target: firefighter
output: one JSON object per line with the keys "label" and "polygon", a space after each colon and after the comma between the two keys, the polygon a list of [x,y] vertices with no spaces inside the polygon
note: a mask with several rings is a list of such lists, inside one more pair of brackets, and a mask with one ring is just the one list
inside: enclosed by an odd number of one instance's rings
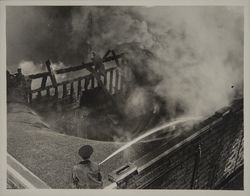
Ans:
{"label": "firefighter", "polygon": [[88,145],[84,145],[79,149],[78,153],[81,157],[83,160],[73,167],[72,175],[73,187],[73,188],[84,189],[98,189],[102,188],[103,182],[102,183],[102,178],[98,164],[90,160],[90,156],[92,155],[93,151],[93,150],[92,146]]}

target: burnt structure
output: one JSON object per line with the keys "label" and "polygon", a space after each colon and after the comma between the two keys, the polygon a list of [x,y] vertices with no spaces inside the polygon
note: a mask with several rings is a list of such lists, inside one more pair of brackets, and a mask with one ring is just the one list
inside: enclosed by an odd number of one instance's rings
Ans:
{"label": "burnt structure", "polygon": [[[242,173],[244,165],[243,158],[243,99],[241,98],[234,101],[230,106],[223,108],[207,119],[199,123],[195,126],[190,134],[179,138],[174,138],[175,143],[164,139],[160,142],[156,141],[159,145],[145,154],[137,157],[123,165],[119,165],[108,174],[108,181],[105,188],[130,189],[219,189],[223,188],[233,179],[239,175],[242,181]],[[74,109],[75,104],[80,107],[93,101],[95,105],[99,101],[115,109],[117,115],[122,114],[123,101],[126,97],[130,89],[129,82],[130,73],[122,63],[122,54],[115,54],[114,50],[109,50],[103,57],[103,63],[114,61],[115,64],[106,69],[103,79],[93,68],[93,62],[80,64],[82,65],[57,70],[53,70],[49,60],[45,63],[48,71],[46,72],[24,76],[19,68],[17,73],[12,75],[7,71],[7,90],[9,102],[21,102],[25,103],[31,107],[39,110],[52,107],[59,108],[69,108]],[[88,70],[87,74],[60,82],[57,81],[56,75],[65,74],[83,70]],[[38,88],[32,89],[32,81],[38,79],[42,82]],[[104,100],[90,100],[101,91],[103,96]],[[135,130],[137,134],[141,131],[149,127],[147,121],[146,124],[141,126]],[[243,185],[241,182],[237,189],[243,189]],[[86,86],[86,80],[90,80],[90,84]],[[150,145],[153,143],[148,143],[145,145]],[[151,126],[156,124],[154,121]],[[50,83],[47,81],[50,77]]]}
{"label": "burnt structure", "polygon": [[[48,71],[46,72],[24,76],[19,68],[19,73],[12,75],[7,71],[8,89],[24,87],[25,86],[25,97],[23,97],[26,103],[32,104],[44,102],[52,102],[56,104],[65,102],[66,98],[71,97],[71,98],[86,94],[87,91],[95,89],[101,87],[109,97],[123,92],[124,82],[123,83],[124,74],[121,74],[121,69],[118,71],[119,63],[118,59],[121,58],[122,54],[116,55],[113,50],[109,50],[103,57],[103,63],[107,62],[114,61],[117,65],[112,67],[105,70],[104,80],[100,79],[98,74],[91,72],[79,77],[71,79],[66,80],[61,82],[57,82],[55,74],[56,75],[66,74],[70,72],[74,72],[82,70],[89,70],[93,71],[94,62],[84,63],[78,66],[68,67],[63,69],[55,70],[51,67],[51,61],[49,60],[45,62]],[[40,80],[41,82],[40,86],[32,90],[32,82],[35,80]],[[90,85],[85,84],[87,79],[90,79]],[[24,81],[25,85],[20,85],[19,86],[20,81]],[[68,103],[72,103],[76,100],[72,99]],[[50,78],[51,83],[48,83],[48,78]]]}
{"label": "burnt structure", "polygon": [[[120,122],[124,125],[125,124],[127,130],[131,130],[134,135],[138,135],[142,131],[156,125],[160,118],[165,115],[165,111],[161,109],[164,102],[161,98],[155,95],[150,88],[147,88],[148,93],[147,98],[150,104],[147,108],[148,112],[140,115],[135,118],[129,114],[125,112],[127,104],[128,98],[133,90],[133,82],[131,82],[134,72],[129,66],[124,53],[116,54],[114,50],[108,50],[102,58],[102,61],[105,65],[104,73],[102,74],[96,70],[94,61],[87,63],[82,63],[81,65],[54,70],[52,66],[52,62],[48,59],[45,63],[47,72],[38,73],[24,76],[21,72],[22,80],[22,85],[18,85],[19,78],[15,77],[17,74],[7,74],[8,82],[8,101],[12,101],[13,99],[18,99],[27,104],[37,111],[43,112],[52,109],[59,112],[64,111],[74,110],[83,106],[87,106],[103,108],[115,126]],[[57,79],[61,77],[65,77],[61,82]],[[126,126],[130,124],[134,126],[131,128]],[[134,124],[134,121],[138,121],[139,123]],[[19,94],[17,96],[10,93]],[[36,83],[35,87],[32,83]]]}

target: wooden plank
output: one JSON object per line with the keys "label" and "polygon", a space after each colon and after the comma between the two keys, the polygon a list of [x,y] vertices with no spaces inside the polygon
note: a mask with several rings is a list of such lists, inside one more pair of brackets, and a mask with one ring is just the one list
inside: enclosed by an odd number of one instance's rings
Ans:
{"label": "wooden plank", "polygon": [[120,80],[120,91],[123,95],[124,85],[124,80],[123,76],[124,78],[123,73],[124,73],[122,69],[122,71],[120,75],[121,75]]}
{"label": "wooden plank", "polygon": [[32,92],[29,92],[28,96],[29,94],[29,103],[32,103]]}
{"label": "wooden plank", "polygon": [[41,91],[38,91],[37,94],[37,99],[40,99],[41,97]]}
{"label": "wooden plank", "polygon": [[48,89],[50,88],[46,89],[47,93],[48,98],[50,95],[50,89]]}
{"label": "wooden plank", "polygon": [[67,84],[63,84],[63,93],[62,97],[66,97],[67,95]]}
{"label": "wooden plank", "polygon": [[109,87],[109,91],[111,95],[113,91],[113,70],[111,70],[110,72],[110,76]]}
{"label": "wooden plank", "polygon": [[74,83],[72,81],[70,88],[70,96],[73,96],[74,92]]}
{"label": "wooden plank", "polygon": [[47,80],[47,76],[45,76],[42,78],[41,89],[44,89],[46,85]]}
{"label": "wooden plank", "polygon": [[45,63],[48,71],[49,73],[50,79],[51,77],[52,86],[55,87],[57,86],[57,82],[55,76],[55,74],[52,68],[51,69],[51,64],[50,60],[47,60]]}
{"label": "wooden plank", "polygon": [[105,89],[107,86],[107,71],[105,71],[104,82]]}
{"label": "wooden plank", "polygon": [[[91,67],[93,66],[93,62],[89,62],[89,63],[82,64],[77,66],[69,67],[57,70],[54,71],[55,74],[63,74],[69,72],[76,71],[84,69],[88,69],[86,68]],[[29,78],[32,79],[42,78],[43,77],[48,76],[51,74],[48,72],[43,72],[41,73],[28,75]],[[107,57],[103,59],[103,63],[113,61],[111,60],[115,60],[114,57],[115,56],[109,56],[111,57]],[[116,59],[118,59],[122,57],[123,55],[123,53],[122,53],[118,55],[116,55]]]}
{"label": "wooden plank", "polygon": [[[70,83],[76,81],[82,80],[85,79],[91,75],[86,75],[84,76],[73,79],[65,81],[58,83],[57,82],[57,86],[61,86],[61,85]],[[40,88],[31,90],[32,93],[38,92],[38,91],[50,88],[54,87],[51,85],[46,86],[44,89],[42,89]],[[110,68],[105,71],[108,72],[115,69],[114,67]]]}
{"label": "wooden plank", "polygon": [[92,74],[91,79],[91,88],[93,89],[95,86],[95,78]]}
{"label": "wooden plank", "polygon": [[115,92],[113,93],[118,93],[119,85],[118,87],[119,83],[119,72],[117,68],[115,71],[116,72],[115,83]]}
{"label": "wooden plank", "polygon": [[[84,69],[90,68],[95,65],[92,63],[94,62],[91,62],[77,66],[67,68],[58,70],[55,71],[56,74],[61,74],[73,71],[77,71],[86,68]],[[114,57],[112,56],[108,57],[107,57],[103,59],[103,63],[106,62],[108,62],[114,60]],[[123,54],[118,54],[120,55],[116,55],[116,58],[121,58]]]}
{"label": "wooden plank", "polygon": [[118,54],[117,56],[114,50],[112,50],[112,54],[118,68],[120,65],[119,61],[118,58],[119,60]]}
{"label": "wooden plank", "polygon": [[58,87],[55,87],[55,93],[54,97],[57,98],[58,98]]}
{"label": "wooden plank", "polygon": [[28,75],[29,78],[32,79],[42,78],[48,76],[49,76],[49,72],[43,72],[41,73]]}
{"label": "wooden plank", "polygon": [[109,54],[110,54],[111,50],[109,49],[105,54],[103,57],[104,60]]}
{"label": "wooden plank", "polygon": [[81,84],[81,80],[79,80],[78,83],[77,95],[79,98],[81,91],[82,87]]}

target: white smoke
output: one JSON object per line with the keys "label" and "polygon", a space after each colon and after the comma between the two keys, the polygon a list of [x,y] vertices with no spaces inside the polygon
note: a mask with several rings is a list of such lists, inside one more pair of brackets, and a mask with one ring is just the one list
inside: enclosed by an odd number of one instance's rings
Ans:
{"label": "white smoke", "polygon": [[[228,104],[233,99],[234,91],[232,87],[242,86],[243,80],[243,7],[222,7],[224,6],[212,7],[206,6],[204,7],[153,7],[149,8],[137,7],[114,7],[90,8],[84,7],[77,14],[73,14],[72,23],[76,40],[80,39],[81,33],[88,23],[87,17],[91,11],[92,17],[92,33],[89,39],[94,49],[102,52],[108,48],[112,48],[120,44],[127,43],[139,43],[140,47],[148,50],[156,56],[157,60],[150,61],[151,64],[148,70],[148,75],[153,74],[159,75],[162,79],[160,83],[155,87],[155,92],[166,99],[169,111],[173,113],[178,104],[182,105],[186,112],[195,115],[207,115],[219,108]],[[138,102],[138,100],[144,101],[143,95],[138,97],[132,95],[139,94],[135,91],[130,97],[136,97],[130,103]],[[134,50],[134,57],[135,61],[140,58]]]}
{"label": "white smoke", "polygon": [[[43,72],[48,72],[44,63],[41,63],[37,64],[32,61],[21,61],[18,67],[22,69],[22,73],[25,75],[28,75],[35,74]],[[36,89],[41,87],[42,78],[37,78],[39,79],[33,79],[31,85],[31,89]],[[50,67],[54,70],[62,69],[67,67],[61,62],[57,62],[59,63],[52,63]],[[68,78],[66,74],[55,74],[55,75],[57,82],[61,82]],[[47,80],[47,85],[51,85],[51,81],[49,76]]]}
{"label": "white smoke", "polygon": [[[126,44],[137,43],[137,47],[131,47],[129,54],[138,70],[142,72],[144,76],[151,80],[152,75],[157,75],[161,80],[155,86],[154,91],[168,102],[167,108],[174,116],[176,105],[181,105],[187,113],[195,115],[206,115],[227,104],[233,99],[235,88],[242,89],[243,83],[243,26],[244,22],[243,13],[243,7],[231,6],[179,6],[145,7],[86,7],[58,8],[40,8],[37,16],[43,20],[34,20],[29,16],[23,28],[15,22],[20,8],[15,8],[15,15],[11,17],[7,27],[15,24],[16,31],[11,31],[13,35],[11,40],[17,39],[22,41],[16,32],[27,28],[31,25],[39,26],[37,21],[42,21],[40,26],[46,24],[46,27],[39,39],[35,40],[24,36],[26,45],[33,47],[23,49],[27,57],[34,53],[34,58],[38,58],[42,61],[53,53],[53,56],[63,62],[78,59],[85,55],[81,51],[94,50],[103,55],[109,49]],[[144,62],[145,57],[139,51],[144,49],[150,51],[154,57]],[[135,97],[136,100],[131,100],[131,104],[143,99],[143,93],[138,94],[135,90],[130,97]],[[37,8],[32,7],[30,12],[32,17]],[[53,18],[55,12],[60,19]],[[18,51],[20,57],[23,51]],[[75,52],[78,56],[73,59]],[[27,70],[34,70],[30,66]],[[30,8],[25,8],[27,13]],[[7,14],[12,12],[10,8]],[[142,104],[134,104],[141,106]]]}

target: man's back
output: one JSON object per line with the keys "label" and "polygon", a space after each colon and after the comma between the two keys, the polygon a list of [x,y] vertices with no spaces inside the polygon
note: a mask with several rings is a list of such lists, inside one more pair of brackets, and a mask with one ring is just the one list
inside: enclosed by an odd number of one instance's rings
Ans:
{"label": "man's back", "polygon": [[102,188],[102,178],[100,172],[99,165],[89,160],[86,160],[82,161],[73,167],[72,176],[73,180],[73,184],[75,188],[76,188],[97,189]]}

